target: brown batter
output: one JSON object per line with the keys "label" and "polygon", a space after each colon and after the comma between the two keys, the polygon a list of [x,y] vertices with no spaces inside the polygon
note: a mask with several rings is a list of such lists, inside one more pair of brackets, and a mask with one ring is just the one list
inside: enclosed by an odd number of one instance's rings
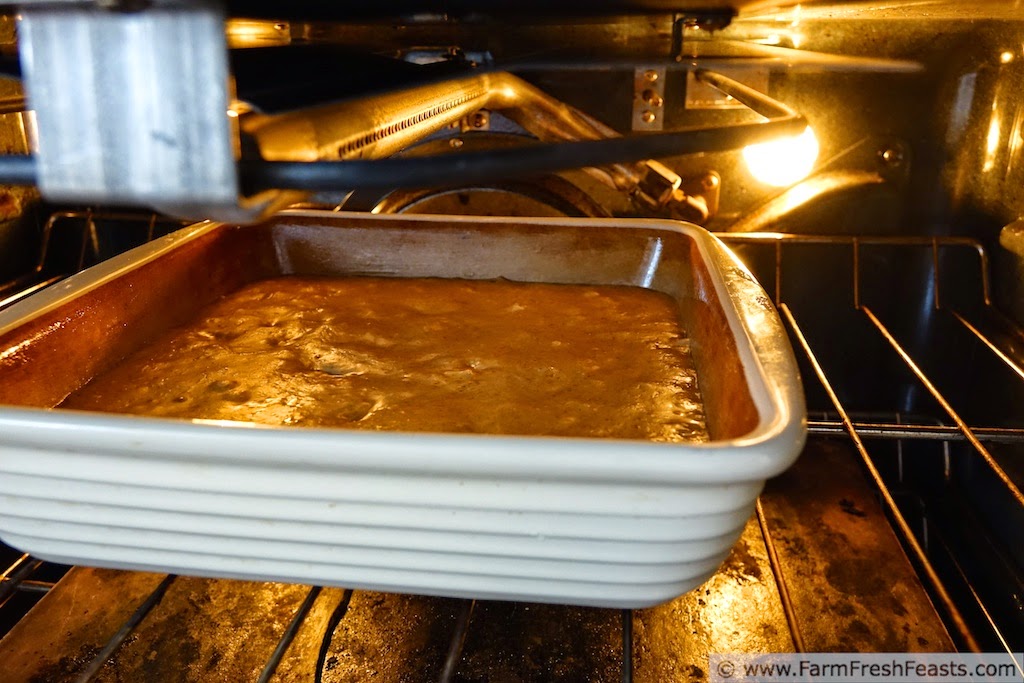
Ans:
{"label": "brown batter", "polygon": [[380,430],[606,437],[668,441],[706,441],[707,433],[692,357],[673,302],[665,295],[634,287],[558,285],[431,279],[281,277],[254,283],[208,307],[189,325],[172,329],[66,399],[61,407],[174,417],[249,421],[277,425],[325,426]]}

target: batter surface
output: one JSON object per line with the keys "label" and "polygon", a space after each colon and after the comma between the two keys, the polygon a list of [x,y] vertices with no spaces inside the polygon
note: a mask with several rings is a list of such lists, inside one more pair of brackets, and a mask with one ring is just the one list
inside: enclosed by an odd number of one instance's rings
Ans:
{"label": "batter surface", "polygon": [[432,279],[288,277],[258,281],[205,308],[191,324],[170,330],[69,397],[60,407],[184,418],[238,420],[277,425],[322,426],[382,430],[605,437],[667,441],[706,441],[707,433],[693,361],[672,300],[663,294],[632,287],[559,285]]}

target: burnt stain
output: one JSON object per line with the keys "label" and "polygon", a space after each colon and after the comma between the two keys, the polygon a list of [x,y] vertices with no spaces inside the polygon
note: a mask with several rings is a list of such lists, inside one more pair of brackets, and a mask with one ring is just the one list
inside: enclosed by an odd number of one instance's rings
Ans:
{"label": "burnt stain", "polygon": [[845,617],[852,617],[858,612],[850,603],[844,601],[836,604],[832,611],[839,615]]}
{"label": "burnt stain", "polygon": [[128,660],[116,668],[139,680],[155,681],[178,677],[180,681],[193,679],[196,665],[200,663],[201,655],[201,647],[196,635],[191,632],[191,609],[180,609],[167,619],[161,632],[161,645],[154,644],[152,653],[159,652],[159,656],[148,656],[141,652],[126,652],[124,657]]}
{"label": "burnt stain", "polygon": [[860,642],[870,642],[873,634],[871,629],[862,621],[858,619],[853,619],[846,626],[848,635],[856,639]]}
{"label": "burnt stain", "polygon": [[478,603],[464,650],[464,658],[459,670],[460,680],[513,681],[554,683],[587,680],[615,680],[621,671],[620,616],[618,611],[550,605],[484,602]]}
{"label": "burnt stain", "polygon": [[849,515],[862,518],[867,517],[867,513],[859,508],[854,501],[844,498],[839,501],[839,506],[843,512]]}
{"label": "burnt stain", "polygon": [[810,555],[807,541],[802,536],[794,536],[781,539],[781,542],[794,557],[798,560]]}
{"label": "burnt stain", "polygon": [[357,592],[353,597],[349,611],[333,635],[330,653],[325,667],[333,672],[332,680],[365,680],[414,681],[435,679],[441,670],[461,602],[449,599]]}
{"label": "burnt stain", "polygon": [[878,575],[877,568],[877,562],[869,558],[851,558],[830,561],[825,571],[825,575],[829,585],[843,594],[855,596],[874,596],[886,591],[887,583],[883,576]]}
{"label": "burnt stain", "polygon": [[731,577],[740,582],[752,581],[760,583],[763,579],[763,572],[757,558],[752,555],[748,543],[741,541],[733,550],[722,569]]}
{"label": "burnt stain", "polygon": [[72,683],[78,680],[79,675],[89,664],[101,650],[101,646],[88,644],[80,647],[78,651],[62,657],[57,661],[39,668],[35,674],[29,679],[27,683]]}
{"label": "burnt stain", "polygon": [[830,526],[822,519],[824,533],[820,537],[818,550],[823,553],[826,557],[850,557],[850,548],[855,548],[858,544],[852,543],[849,537],[840,529],[834,526]]}

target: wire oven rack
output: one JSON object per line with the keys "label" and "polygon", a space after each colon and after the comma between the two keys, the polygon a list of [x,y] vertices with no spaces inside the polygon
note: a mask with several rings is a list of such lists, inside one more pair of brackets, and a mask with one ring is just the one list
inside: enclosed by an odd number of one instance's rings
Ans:
{"label": "wire oven rack", "polygon": [[[1024,381],[1018,350],[1024,347],[1024,333],[992,306],[988,253],[978,241],[955,237],[859,237],[764,234],[718,234],[745,260],[775,300],[803,364],[809,403],[826,409],[810,415],[808,457],[816,444],[839,440],[853,449],[905,551],[957,647],[966,650],[1021,649],[1014,630],[1024,609],[1013,590],[1020,577],[1014,573],[1004,592],[985,587],[976,565],[966,561],[963,541],[940,520],[949,489],[965,478],[989,481],[984,497],[1005,500],[1013,514],[1024,514],[1024,495],[1006,466],[1006,455],[993,452],[994,447],[1024,445],[1024,428],[1001,425],[971,426],[955,406],[959,395],[949,397],[929,370],[927,358],[912,342],[913,326],[889,323],[891,291],[876,282],[924,259],[922,287],[917,293],[916,311],[940,312],[1002,368],[1007,382]],[[838,359],[828,343],[822,344],[822,318],[836,315],[834,307],[822,313],[820,299],[847,301],[844,316],[861,321],[874,338],[868,342],[889,356],[890,367],[903,367],[909,388],[938,408],[915,417],[907,409],[923,402],[904,400],[899,411],[853,411],[844,396],[858,400],[856,384],[864,369],[826,371]],[[52,216],[45,226],[40,260],[33,274],[0,288],[4,306],[105,255],[100,226],[110,223],[133,223],[135,234],[121,249],[176,227],[157,216],[98,212],[65,212]],[[779,528],[759,501],[755,519],[795,651],[814,649],[805,636],[809,627],[794,603],[802,588],[780,560]],[[0,617],[13,596],[39,597],[47,592],[64,569],[25,555],[17,555],[0,577]],[[179,578],[170,574],[159,581],[104,646],[90,656],[74,680],[95,681],[112,655],[130,639]],[[465,645],[480,609],[474,601],[457,601],[436,680],[457,681]],[[268,683],[317,602],[328,589],[309,586],[256,680]],[[314,680],[321,680],[334,632],[344,620],[354,597],[352,591],[336,592],[316,658]],[[624,610],[617,619],[620,636],[618,673],[623,681],[632,681],[637,648],[634,613]],[[69,226],[81,231],[77,256],[57,267],[48,246],[54,233]],[[999,539],[999,528],[986,534],[972,527],[971,535],[984,536],[991,555],[982,564],[1014,567]],[[807,283],[808,261],[797,253],[811,249],[828,264],[828,281]],[[913,472],[923,460],[926,472],[939,468],[938,482]],[[880,279],[879,262],[889,264]]]}
{"label": "wire oven rack", "polygon": [[[982,649],[960,605],[930,559],[934,548],[944,542],[921,526],[928,518],[918,519],[916,530],[892,485],[886,479],[864,441],[872,439],[893,439],[902,447],[904,441],[937,441],[943,445],[944,475],[950,481],[961,473],[951,466],[950,443],[966,441],[996,481],[999,488],[1018,510],[1024,509],[1024,494],[985,443],[1024,444],[1024,428],[970,427],[918,361],[863,296],[864,269],[862,256],[865,248],[910,249],[928,252],[931,263],[927,294],[935,311],[944,311],[1013,374],[1024,380],[1024,367],[1005,350],[1006,342],[983,331],[984,326],[1002,330],[1003,339],[1024,338],[1017,326],[994,307],[992,301],[988,255],[982,244],[974,239],[955,237],[875,237],[763,234],[726,234],[718,236],[735,248],[753,244],[770,251],[775,265],[770,281],[761,274],[761,282],[774,293],[774,300],[795,342],[794,347],[812,370],[810,382],[817,380],[831,404],[831,419],[809,420],[809,433],[819,436],[846,436],[858,453],[903,544],[962,646],[974,651]],[[806,336],[803,327],[783,295],[783,252],[789,247],[818,245],[843,248],[849,252],[852,279],[850,286],[853,310],[862,315],[942,411],[944,424],[907,424],[897,412],[893,421],[855,421]],[[971,302],[965,295],[963,280],[957,281],[957,301],[947,303],[943,293],[943,257],[949,252],[971,252],[977,261],[974,284],[980,288],[980,301]],[[1002,648],[1013,651],[1010,643],[962,567],[956,567],[954,572],[970,592],[971,601]],[[974,309],[969,314],[962,306]]]}

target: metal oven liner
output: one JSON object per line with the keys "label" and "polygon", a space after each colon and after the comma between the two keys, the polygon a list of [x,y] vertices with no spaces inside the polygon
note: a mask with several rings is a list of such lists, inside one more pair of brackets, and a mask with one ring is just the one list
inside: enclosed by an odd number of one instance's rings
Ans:
{"label": "metal oven liner", "polygon": [[[523,600],[631,608],[661,603],[702,584],[727,556],[750,516],[765,480],[792,464],[805,438],[805,409],[797,367],[783,327],[768,297],[735,257],[703,228],[670,221],[382,216],[308,212],[286,212],[260,226],[198,223],[86,271],[0,312],[0,538],[33,555],[58,562],[225,577],[253,578],[460,597]],[[691,336],[711,442],[671,444],[622,440],[367,432],[160,419],[50,409],[72,391],[159,331],[187,320],[198,308],[253,279],[287,273],[495,279],[544,282],[635,285],[665,292],[678,303],[682,325]]]}

